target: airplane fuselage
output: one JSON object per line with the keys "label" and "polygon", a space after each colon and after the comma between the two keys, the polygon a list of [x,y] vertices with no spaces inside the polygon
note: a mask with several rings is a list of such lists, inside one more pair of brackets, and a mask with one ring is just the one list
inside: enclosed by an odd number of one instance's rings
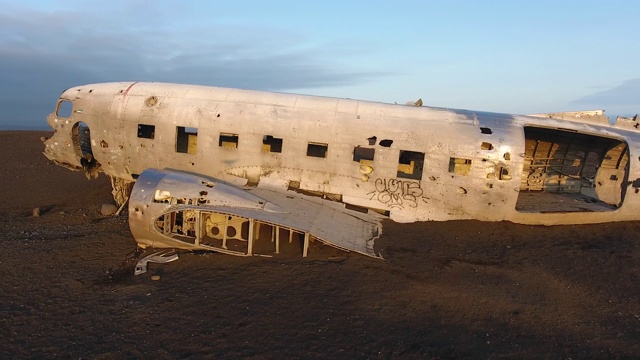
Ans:
{"label": "airplane fuselage", "polygon": [[[635,121],[623,121],[611,126],[599,116],[571,120],[389,104],[343,99],[188,85],[153,83],[107,83],[81,86],[66,90],[60,97],[56,112],[49,115],[48,122],[55,131],[54,136],[46,141],[45,156],[72,169],[93,168],[117,178],[133,182],[146,168],[165,168],[206,175],[241,187],[261,187],[283,192],[294,191],[344,203],[348,206],[386,214],[393,220],[403,222],[435,220],[470,219],[536,224],[573,224],[640,219],[640,162],[639,136]],[[82,146],[82,125],[88,126],[90,147]]]}

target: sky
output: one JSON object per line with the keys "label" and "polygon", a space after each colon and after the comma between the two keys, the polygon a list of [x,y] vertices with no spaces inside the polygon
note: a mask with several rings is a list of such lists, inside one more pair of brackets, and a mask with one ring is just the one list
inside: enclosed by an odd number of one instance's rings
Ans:
{"label": "sky", "polygon": [[395,103],[421,100],[429,106],[522,114],[582,110],[605,109],[608,116],[632,116],[640,111],[640,31],[638,25],[640,1],[543,0],[495,1],[324,0],[206,1],[120,0],[0,1],[0,129],[47,129],[46,120],[61,92],[72,86],[112,81],[147,81],[184,83],[326,96]]}

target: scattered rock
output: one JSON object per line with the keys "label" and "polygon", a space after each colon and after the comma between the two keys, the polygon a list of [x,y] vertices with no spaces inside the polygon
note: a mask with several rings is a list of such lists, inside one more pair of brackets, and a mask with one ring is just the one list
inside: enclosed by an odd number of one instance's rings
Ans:
{"label": "scattered rock", "polygon": [[112,215],[116,213],[118,209],[115,204],[103,204],[101,208],[101,214],[105,216]]}
{"label": "scattered rock", "polygon": [[158,275],[152,275],[151,278],[151,280],[158,281],[156,280],[160,280],[161,277]]}
{"label": "scattered rock", "polygon": [[40,208],[34,208],[32,212],[33,217],[39,217],[41,215],[41,211]]}

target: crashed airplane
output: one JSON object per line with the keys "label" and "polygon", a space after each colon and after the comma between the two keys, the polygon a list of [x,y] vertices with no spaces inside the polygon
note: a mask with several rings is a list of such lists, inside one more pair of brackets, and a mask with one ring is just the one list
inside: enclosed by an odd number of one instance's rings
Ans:
{"label": "crashed airplane", "polygon": [[411,106],[332,98],[188,85],[136,82],[93,84],[64,90],[47,122],[55,131],[52,137],[44,140],[46,157],[63,167],[85,171],[90,178],[102,171],[110,178],[116,203],[128,206],[131,232],[140,247],[210,250],[235,255],[255,255],[263,251],[279,253],[282,242],[298,241],[306,257],[310,240],[376,257],[375,241],[382,232],[381,220],[387,218],[399,222],[464,219],[547,225],[597,223],[640,219],[640,135],[637,118],[620,118],[612,125],[602,111],[544,114],[525,116],[420,106],[421,101]]}

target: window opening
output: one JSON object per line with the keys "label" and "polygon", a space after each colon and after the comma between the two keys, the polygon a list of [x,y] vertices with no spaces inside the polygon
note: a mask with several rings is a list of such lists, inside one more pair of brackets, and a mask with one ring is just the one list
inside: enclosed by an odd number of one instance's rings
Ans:
{"label": "window opening", "polygon": [[401,150],[399,156],[397,176],[399,178],[406,178],[410,179],[421,180],[423,171],[424,161],[425,154],[421,152],[415,152],[411,151]]}
{"label": "window opening", "polygon": [[137,135],[139,139],[140,138],[154,139],[155,131],[155,125],[138,124],[138,131]]}
{"label": "window opening", "polygon": [[197,128],[185,127],[181,127],[176,127],[177,131],[176,146],[176,152],[181,153],[185,153],[193,155],[196,154],[197,144]]}
{"label": "window opening", "polygon": [[309,142],[308,145],[307,152],[307,156],[312,157],[326,158],[327,156],[328,148],[328,144],[320,143],[313,143]]}
{"label": "window opening", "polygon": [[354,148],[354,152],[353,161],[358,162],[362,164],[370,164],[373,162],[375,153],[375,149],[371,148],[366,148],[358,146]]}
{"label": "window opening", "polygon": [[459,158],[451,157],[449,163],[449,172],[465,176],[470,175],[471,171],[471,166],[472,162],[471,159]]}
{"label": "window opening", "polygon": [[266,152],[266,153],[270,152],[275,153],[281,153],[282,151],[282,146],[283,140],[280,138],[276,138],[270,135],[265,135],[263,138],[262,152]]}
{"label": "window opening", "polygon": [[219,146],[223,148],[230,149],[236,149],[238,146],[238,142],[239,138],[238,134],[226,133],[220,133],[219,142]]}
{"label": "window opening", "polygon": [[56,111],[56,116],[66,118],[71,117],[72,113],[73,105],[71,101],[67,100],[61,100],[58,104]]}

